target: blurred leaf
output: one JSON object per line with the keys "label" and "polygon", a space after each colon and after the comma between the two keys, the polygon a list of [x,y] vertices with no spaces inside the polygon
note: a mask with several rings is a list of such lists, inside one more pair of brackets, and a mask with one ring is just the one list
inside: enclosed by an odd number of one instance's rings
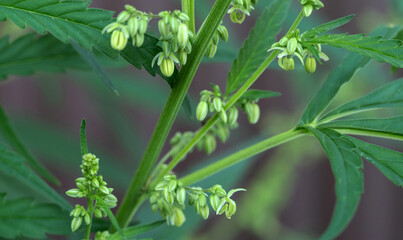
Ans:
{"label": "blurred leaf", "polygon": [[239,88],[259,67],[261,63],[265,60],[268,54],[267,51],[274,42],[276,36],[281,29],[283,21],[287,15],[287,10],[289,7],[290,0],[274,0],[265,10],[261,16],[257,21],[255,26],[251,31],[248,38],[244,43],[238,54],[238,56],[234,61],[230,71],[228,75],[226,92],[225,95],[228,95]]}
{"label": "blurred leaf", "polygon": [[80,58],[70,46],[62,43],[50,35],[46,35],[38,38],[33,34],[32,33],[21,36],[9,44],[9,36],[6,36],[0,39],[0,52],[2,53],[0,56],[0,79],[5,79],[9,75],[29,75],[40,71],[47,72],[63,72],[67,69],[88,69]]}
{"label": "blurred leaf", "polygon": [[16,179],[24,183],[39,192],[53,202],[59,205],[65,209],[70,209],[71,207],[69,203],[41,179],[30,169],[25,165],[23,160],[20,156],[13,152],[9,150],[0,142],[0,170],[3,174],[14,177]]}
{"label": "blurred leaf", "polygon": [[[299,123],[299,126],[305,125],[317,120],[333,99],[336,95],[343,84],[351,80],[354,75],[359,69],[364,67],[370,62],[370,58],[366,58],[354,53],[348,53],[344,59],[331,73],[314,98],[313,98],[304,112]],[[382,26],[373,32],[374,35],[382,35],[386,38],[393,38],[400,31],[401,27],[397,27],[389,28],[391,27]]]}
{"label": "blurred leaf", "polygon": [[[124,239],[135,239],[133,238],[140,234],[145,233],[156,228],[160,226],[164,223],[166,223],[165,219],[160,221],[157,221],[149,224],[139,225],[134,226],[125,228],[123,231]],[[119,233],[116,233],[112,235],[111,238],[113,240],[121,239]]]}
{"label": "blurred leaf", "polygon": [[349,113],[353,113],[372,109],[390,107],[403,107],[403,78],[401,78],[383,86],[364,96],[358,99],[341,106],[331,111],[324,116],[324,118],[329,118],[336,117],[339,115],[345,115]]}
{"label": "blurred leaf", "polygon": [[57,185],[61,185],[58,179],[38,161],[33,156],[29,151],[24,145],[14,130],[6,114],[0,104],[0,132],[4,137],[11,147],[15,149],[15,151],[25,158],[27,163],[44,178]]}
{"label": "blurred leaf", "polygon": [[274,97],[281,96],[281,94],[277,92],[269,91],[265,90],[253,89],[248,89],[241,97],[241,99],[249,99],[254,101],[257,100],[264,98],[269,98]]}
{"label": "blurred leaf", "polygon": [[4,200],[5,195],[3,192],[0,196],[0,236],[7,238],[16,238],[22,236],[32,238],[46,238],[45,233],[52,234],[60,234],[67,235],[71,234],[70,225],[70,219],[67,212],[61,210],[58,206],[51,204],[35,203],[30,199],[24,198],[14,199],[7,201]]}
{"label": "blurred leaf", "polygon": [[86,122],[84,118],[81,123],[80,132],[80,142],[81,156],[83,156],[88,153],[87,141],[86,136]]}
{"label": "blurred leaf", "polygon": [[320,130],[312,128],[308,128],[319,141],[329,158],[335,179],[336,204],[330,224],[326,230],[319,239],[324,240],[333,239],[339,235],[345,228],[351,220],[357,208],[363,189],[363,175],[361,169],[363,166],[361,157],[356,153],[352,151],[355,147],[351,142],[344,138],[338,133],[332,130],[324,129]]}
{"label": "blurred leaf", "polygon": [[376,119],[364,119],[342,120],[334,121],[327,123],[319,125],[318,128],[323,128],[344,129],[350,129],[386,133],[385,138],[389,135],[391,135],[390,138],[403,140],[403,116],[397,116],[399,117]]}
{"label": "blurred leaf", "polygon": [[328,31],[339,27],[351,21],[354,16],[354,13],[353,15],[349,15],[332,21],[326,23],[313,28],[305,32],[302,36],[302,40],[304,40],[315,36]]}
{"label": "blurred leaf", "polygon": [[83,48],[79,45],[73,41],[71,41],[71,43],[73,47],[81,57],[92,69],[97,76],[105,83],[107,87],[113,91],[116,95],[119,95],[118,91],[112,81],[102,68],[96,58],[93,52],[87,50]]}
{"label": "blurred leaf", "polygon": [[384,148],[379,146],[364,142],[359,140],[352,137],[344,136],[351,142],[356,145],[357,149],[355,149],[356,152],[373,164],[391,181],[398,186],[403,187],[403,153]]}

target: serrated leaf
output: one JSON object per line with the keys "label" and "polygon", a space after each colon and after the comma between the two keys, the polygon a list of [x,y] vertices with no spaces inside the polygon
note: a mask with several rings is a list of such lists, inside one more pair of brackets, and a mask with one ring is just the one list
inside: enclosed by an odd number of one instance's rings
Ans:
{"label": "serrated leaf", "polygon": [[35,158],[25,146],[20,139],[14,130],[8,118],[8,117],[3,109],[0,104],[0,133],[5,139],[12,148],[25,158],[26,162],[36,171],[42,176],[46,179],[57,185],[60,184],[59,180],[48,170]]}
{"label": "serrated leaf", "polygon": [[92,69],[95,74],[104,82],[107,87],[117,95],[119,95],[119,93],[112,81],[109,77],[105,72],[101,66],[93,53],[93,52],[87,50],[83,48],[79,45],[73,41],[71,43],[73,47],[76,51],[81,57]]}
{"label": "serrated leaf", "polygon": [[258,100],[264,98],[269,98],[274,97],[281,96],[281,93],[271,91],[255,89],[249,89],[242,95],[240,99],[248,99],[253,101]]}
{"label": "serrated leaf", "polygon": [[357,146],[356,152],[360,154],[364,158],[374,165],[391,181],[398,186],[403,187],[403,153],[384,148],[376,145],[365,142],[349,136],[345,136],[347,139]]}
{"label": "serrated leaf", "polygon": [[339,27],[351,21],[354,16],[354,13],[353,15],[349,15],[329,22],[318,26],[311,29],[302,34],[302,40],[308,39],[317,35],[324,33],[328,31]]}
{"label": "serrated leaf", "polygon": [[306,43],[327,44],[331,46],[340,48],[344,48],[348,50],[359,54],[363,56],[371,58],[379,62],[385,62],[389,63],[394,66],[399,68],[403,68],[403,45],[402,41],[395,39],[387,40],[383,40],[381,36],[365,36],[365,34],[348,35],[346,34],[335,34],[333,35],[327,34],[321,36],[315,37],[306,41]]}
{"label": "serrated leaf", "polygon": [[71,207],[69,203],[54,190],[45,182],[40,178],[29,168],[24,164],[24,160],[20,156],[13,152],[9,150],[0,142],[0,171],[4,174],[14,178],[30,187],[47,198],[65,209],[70,209]]}
{"label": "serrated leaf", "polygon": [[[158,221],[148,224],[141,225],[137,225],[130,227],[128,227],[123,230],[123,234],[126,239],[135,239],[133,238],[140,234],[145,233],[154,229],[158,227],[164,223],[166,223],[165,219],[160,221]],[[111,237],[112,240],[117,240],[122,239],[119,233],[114,233]]]}
{"label": "serrated leaf", "polygon": [[368,110],[379,108],[394,107],[403,107],[403,78],[401,78],[385,85],[362,97],[350,102],[335,109],[326,114],[323,118],[329,118],[338,117],[338,115],[346,115],[352,113]]}
{"label": "serrated leaf", "polygon": [[331,122],[319,125],[318,128],[325,128],[340,129],[355,130],[366,131],[384,134],[385,135],[379,135],[386,138],[390,138],[394,139],[403,140],[403,116],[397,116],[399,117],[376,119],[358,119],[331,121]]}
{"label": "serrated leaf", "polygon": [[46,35],[38,38],[33,34],[27,34],[9,43],[9,37],[7,36],[0,39],[0,52],[2,53],[0,56],[0,80],[7,78],[8,75],[29,75],[38,72],[63,72],[67,69],[88,69],[80,58],[70,46],[62,43],[50,35]]}
{"label": "serrated leaf", "polygon": [[[72,40],[76,42],[85,49],[92,50],[93,47],[108,56],[117,59],[119,54],[116,50],[112,49],[110,45],[109,35],[101,33],[102,29],[108,24],[112,22],[113,12],[101,9],[89,8],[91,1],[72,1],[50,0],[43,1],[31,0],[0,0],[0,13],[23,29],[27,25],[40,34],[45,34],[48,32],[61,41],[66,43]],[[132,44],[128,44],[126,48],[120,53],[129,63],[140,69],[144,66],[150,74],[155,75],[157,69],[151,67],[152,58],[161,50],[157,45],[158,39],[146,35],[144,44],[140,48],[132,46]]]}
{"label": "serrated leaf", "polygon": [[[359,69],[365,66],[370,62],[370,58],[366,58],[357,54],[353,53],[349,53],[343,60],[330,74],[314,98],[313,98],[304,112],[299,123],[299,126],[305,125],[310,123],[316,121],[325,110],[330,103],[336,95],[342,85],[350,80]],[[383,26],[374,31],[373,34],[378,35],[382,35],[388,38],[393,38],[403,28],[399,27],[395,27],[391,28],[389,27]]]}
{"label": "serrated leaf", "polygon": [[330,161],[335,180],[336,203],[331,221],[325,232],[323,233],[319,239],[324,240],[333,239],[339,235],[345,228],[351,220],[357,208],[363,189],[363,175],[361,169],[363,166],[361,157],[352,150],[356,148],[351,142],[344,138],[338,133],[332,130],[324,129],[321,130],[313,128],[308,128],[319,141],[326,153]]}
{"label": "serrated leaf", "polygon": [[4,194],[0,199],[0,237],[11,238],[24,237],[45,239],[46,237],[45,233],[52,234],[62,234],[64,235],[71,234],[70,225],[70,219],[67,212],[60,209],[57,205],[53,204],[35,203],[33,200],[25,198],[14,199],[6,201],[4,201]]}
{"label": "serrated leaf", "polygon": [[239,88],[258,68],[260,64],[264,61],[268,54],[267,51],[274,42],[275,41],[275,37],[281,29],[283,21],[287,15],[287,11],[289,6],[290,0],[274,0],[264,11],[261,17],[257,21],[255,26],[251,31],[248,38],[243,45],[232,65],[231,69],[228,75],[226,93],[228,95]]}

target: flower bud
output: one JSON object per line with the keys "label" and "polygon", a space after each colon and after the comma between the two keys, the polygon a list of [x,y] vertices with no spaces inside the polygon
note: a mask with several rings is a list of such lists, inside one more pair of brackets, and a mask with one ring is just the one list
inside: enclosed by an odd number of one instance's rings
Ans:
{"label": "flower bud", "polygon": [[303,13],[305,17],[309,17],[311,14],[313,10],[313,6],[310,4],[308,4],[304,6],[303,9]]}
{"label": "flower bud", "polygon": [[185,65],[187,61],[187,55],[186,51],[183,50],[179,50],[178,53],[179,60],[182,65]]}
{"label": "flower bud", "polygon": [[100,187],[99,186],[99,183],[97,179],[95,178],[93,178],[91,182],[92,186],[96,188]]}
{"label": "flower bud", "polygon": [[86,210],[84,217],[84,220],[87,225],[89,225],[91,223],[91,219],[90,216]]}
{"label": "flower bud", "polygon": [[106,201],[112,202],[116,202],[119,200],[112,194],[108,194],[105,198]]}
{"label": "flower bud", "polygon": [[117,22],[122,23],[126,22],[129,18],[130,17],[130,13],[127,11],[123,11],[117,16],[116,20]]}
{"label": "flower bud", "polygon": [[182,226],[182,225],[186,220],[186,218],[182,210],[176,207],[173,210],[173,215],[172,213],[171,218],[170,220],[171,224],[178,227]]}
{"label": "flower bud", "polygon": [[186,24],[181,23],[179,26],[177,34],[177,39],[179,47],[179,48],[183,49],[185,48],[188,41],[188,29]]}
{"label": "flower bud", "polygon": [[137,47],[141,47],[144,42],[144,35],[142,34],[136,34],[135,37],[135,43]]}
{"label": "flower bud", "polygon": [[238,109],[236,107],[232,107],[229,111],[228,118],[228,122],[229,126],[233,126],[237,123],[237,119],[239,114]]}
{"label": "flower bud", "polygon": [[127,4],[124,6],[126,10],[130,13],[134,13],[136,10],[137,9],[132,6],[128,4]]}
{"label": "flower bud", "polygon": [[73,219],[71,223],[71,229],[73,232],[77,230],[81,225],[82,221],[82,218],[80,217],[77,217],[73,218]]}
{"label": "flower bud", "polygon": [[306,59],[305,64],[305,68],[306,72],[311,73],[311,74],[315,72],[316,70],[316,62],[315,58],[314,58],[310,56],[309,55]]}
{"label": "flower bud", "polygon": [[186,22],[190,20],[190,19],[187,14],[186,14],[182,12],[180,12],[177,17],[182,21],[185,21]]}
{"label": "flower bud", "polygon": [[225,124],[227,121],[227,115],[225,110],[223,109],[221,109],[221,111],[219,113],[221,119]]}
{"label": "flower bud", "polygon": [[77,197],[78,193],[82,192],[81,191],[80,189],[74,188],[73,189],[69,189],[71,190],[66,191],[66,195],[70,197]]}
{"label": "flower bud", "polygon": [[98,189],[103,193],[107,195],[110,194],[109,189],[107,187],[103,186],[99,186],[99,188]]}
{"label": "flower bud", "polygon": [[216,141],[214,136],[210,134],[208,134],[207,136],[206,134],[205,141],[204,145],[205,151],[208,155],[212,153],[216,148]]}
{"label": "flower bud", "polygon": [[94,212],[95,217],[100,218],[102,218],[102,213],[99,209],[95,209]]}
{"label": "flower bud", "polygon": [[217,195],[213,194],[211,195],[210,196],[210,204],[213,210],[216,211],[217,211],[218,205],[219,207],[220,199]]}
{"label": "flower bud", "polygon": [[279,42],[280,46],[283,46],[287,45],[289,39],[285,36],[282,38],[281,38]]}
{"label": "flower bud", "polygon": [[158,25],[159,31],[163,38],[167,39],[169,35],[170,31],[169,30],[169,25],[165,23],[164,19],[161,19],[158,23]]}
{"label": "flower bud", "polygon": [[284,57],[283,59],[282,57],[282,67],[285,71],[289,71],[294,69],[294,62],[293,58]]}
{"label": "flower bud", "polygon": [[255,103],[254,103],[250,105],[252,106],[252,108],[250,113],[248,115],[248,119],[251,124],[254,124],[258,122],[260,115],[260,110],[259,106]]}
{"label": "flower bud", "polygon": [[128,31],[131,37],[133,38],[137,33],[139,24],[138,21],[137,17],[132,17],[128,20],[127,27]]}
{"label": "flower bud", "polygon": [[207,204],[205,206],[201,207],[199,211],[200,211],[200,215],[201,215],[203,219],[207,219],[209,215],[209,208]]}
{"label": "flower bud", "polygon": [[225,42],[227,42],[228,38],[228,32],[227,28],[223,25],[220,25],[218,28],[219,37]]}
{"label": "flower bud", "polygon": [[160,68],[162,74],[168,77],[170,77],[173,73],[175,69],[174,63],[172,59],[168,58],[164,58],[161,63]]}
{"label": "flower bud", "polygon": [[168,191],[171,192],[172,192],[176,189],[177,185],[177,181],[175,180],[170,180],[168,186]]}
{"label": "flower bud", "polygon": [[121,30],[114,30],[112,34],[110,43],[111,43],[112,48],[113,48],[120,51],[124,49],[127,43],[127,39],[124,34]]}
{"label": "flower bud", "polygon": [[185,201],[186,197],[186,192],[185,188],[182,187],[178,189],[176,194],[177,202],[181,205],[183,205]]}
{"label": "flower bud", "polygon": [[171,46],[169,42],[170,41],[162,41],[162,49],[165,56],[169,56],[171,51]]}
{"label": "flower bud", "polygon": [[212,40],[215,45],[218,45],[220,37],[219,38],[219,34],[217,30],[213,35]]}
{"label": "flower bud", "polygon": [[235,202],[231,202],[233,203],[228,203],[228,207],[225,212],[226,217],[229,219],[231,219],[231,218],[236,212],[236,206]]}
{"label": "flower bud", "polygon": [[200,194],[197,200],[199,205],[201,206],[199,207],[202,207],[206,205],[207,201],[206,196],[204,194]]}
{"label": "flower bud", "polygon": [[217,50],[217,45],[216,45],[211,41],[209,45],[208,46],[207,50],[205,54],[208,58],[213,58]]}
{"label": "flower bud", "polygon": [[214,97],[213,102],[214,107],[217,112],[220,112],[222,109],[222,102],[220,98],[218,97]]}
{"label": "flower bud", "polygon": [[147,17],[143,17],[139,19],[138,32],[141,35],[145,35],[143,34],[147,31],[148,23],[148,19]]}
{"label": "flower bud", "polygon": [[173,33],[177,33],[180,23],[176,18],[172,17],[170,17],[169,20],[169,25],[171,29],[171,30]]}
{"label": "flower bud", "polygon": [[298,43],[296,38],[294,37],[290,39],[287,44],[287,49],[289,54],[290,54],[294,53],[297,47],[297,45]]}
{"label": "flower bud", "polygon": [[196,116],[197,120],[202,121],[204,120],[207,115],[208,109],[208,105],[206,101],[201,101],[198,105],[196,111]]}

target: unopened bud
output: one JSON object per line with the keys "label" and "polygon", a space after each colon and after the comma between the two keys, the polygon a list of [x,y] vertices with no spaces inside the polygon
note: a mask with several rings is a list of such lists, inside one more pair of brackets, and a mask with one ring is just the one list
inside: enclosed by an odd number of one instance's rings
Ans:
{"label": "unopened bud", "polygon": [[285,36],[282,38],[281,38],[279,42],[280,46],[283,46],[287,45],[289,39]]}
{"label": "unopened bud", "polygon": [[282,67],[285,71],[289,71],[294,69],[294,62],[293,58],[284,57],[283,59],[282,57]]}
{"label": "unopened bud", "polygon": [[297,39],[293,37],[293,38],[290,39],[287,44],[287,49],[289,54],[290,54],[294,53],[297,47],[298,41],[297,43]]}
{"label": "unopened bud", "polygon": [[218,32],[221,39],[226,42],[228,39],[228,32],[227,28],[223,25],[220,25],[218,28]]}
{"label": "unopened bud", "polygon": [[201,101],[198,105],[196,111],[196,116],[197,120],[202,121],[204,120],[207,115],[208,110],[208,106],[207,102],[203,101]]}
{"label": "unopened bud", "polygon": [[163,38],[168,38],[169,32],[169,25],[165,23],[164,19],[161,19],[158,23],[158,25],[159,31]]}
{"label": "unopened bud", "polygon": [[178,41],[179,48],[183,49],[185,48],[188,41],[188,29],[186,24],[180,24],[178,29],[177,36],[177,43]]}
{"label": "unopened bud", "polygon": [[213,101],[214,107],[217,112],[220,112],[222,108],[222,100],[218,97],[214,97]]}
{"label": "unopened bud", "polygon": [[205,54],[208,58],[213,58],[217,50],[217,45],[216,45],[211,41],[209,45],[208,46],[207,50]]}
{"label": "unopened bud", "polygon": [[182,50],[179,50],[178,53],[179,60],[182,65],[185,65],[187,61],[187,55],[188,55],[186,51]]}
{"label": "unopened bud", "polygon": [[204,145],[205,151],[208,155],[212,153],[216,148],[216,141],[214,136],[210,134],[208,134],[207,136],[206,134],[205,141]]}
{"label": "unopened bud", "polygon": [[131,37],[133,38],[137,33],[139,24],[138,21],[137,17],[132,17],[128,20],[127,27],[128,31]]}
{"label": "unopened bud", "polygon": [[82,218],[80,217],[77,217],[73,218],[73,219],[71,223],[71,229],[73,232],[77,230],[81,225],[82,221]]}
{"label": "unopened bud", "polygon": [[114,30],[112,34],[110,43],[111,43],[112,48],[113,48],[120,51],[124,49],[127,43],[127,39],[124,34],[121,30]]}
{"label": "unopened bud", "polygon": [[185,201],[186,197],[186,192],[185,188],[182,187],[178,189],[176,194],[177,202],[181,205],[183,205]]}
{"label": "unopened bud", "polygon": [[315,72],[316,70],[316,62],[315,58],[308,56],[306,59],[305,64],[305,68],[306,72],[311,73],[311,74]]}
{"label": "unopened bud", "polygon": [[217,195],[213,194],[210,197],[210,204],[215,212],[216,210],[217,212],[218,205],[219,207],[220,199]]}
{"label": "unopened bud", "polygon": [[252,104],[251,105],[251,109],[249,113],[248,114],[248,119],[251,124],[256,124],[258,122],[260,115],[260,110],[259,106],[255,103],[254,103]]}
{"label": "unopened bud", "polygon": [[200,215],[201,215],[203,219],[207,219],[209,215],[209,208],[207,204],[206,205],[200,208]]}
{"label": "unopened bud", "polygon": [[308,4],[304,6],[303,9],[303,13],[305,17],[309,17],[311,14],[313,10],[313,6],[310,4]]}
{"label": "unopened bud", "polygon": [[139,19],[138,33],[141,35],[145,35],[143,34],[147,31],[148,23],[148,19],[145,17],[143,17]]}
{"label": "unopened bud", "polygon": [[238,117],[239,113],[237,108],[236,107],[232,107],[229,111],[228,116],[228,122],[229,126],[234,126],[237,122]]}
{"label": "unopened bud", "polygon": [[173,73],[175,69],[174,63],[172,59],[168,58],[164,58],[161,63],[160,68],[162,74],[168,77],[170,77]]}
{"label": "unopened bud", "polygon": [[123,11],[117,16],[116,20],[117,22],[122,23],[126,22],[129,18],[130,17],[130,13],[127,11]]}
{"label": "unopened bud", "polygon": [[225,124],[227,121],[227,115],[225,110],[223,109],[221,109],[221,111],[219,113],[221,119]]}

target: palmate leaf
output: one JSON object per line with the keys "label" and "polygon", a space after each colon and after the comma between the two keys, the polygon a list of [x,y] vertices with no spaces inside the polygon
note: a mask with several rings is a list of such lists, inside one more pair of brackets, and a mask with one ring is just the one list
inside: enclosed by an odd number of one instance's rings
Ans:
{"label": "palmate leaf", "polygon": [[0,194],[0,236],[6,238],[11,238],[24,237],[45,239],[46,237],[45,233],[52,234],[64,234],[66,235],[71,233],[70,226],[70,217],[68,216],[68,212],[61,210],[57,205],[53,204],[35,203],[30,199],[22,198],[5,201],[5,193]]}
{"label": "palmate leaf", "polygon": [[6,78],[10,75],[29,75],[38,72],[63,72],[67,69],[89,69],[80,58],[71,46],[62,43],[50,35],[46,35],[38,38],[33,34],[27,34],[9,43],[9,37],[7,36],[0,39],[0,81]]}
{"label": "palmate leaf", "polygon": [[361,169],[363,166],[361,157],[357,153],[352,151],[356,146],[346,139],[340,134],[332,130],[326,129],[320,129],[308,128],[319,141],[326,153],[330,161],[335,180],[336,204],[330,224],[326,230],[319,239],[324,240],[333,239],[341,233],[351,220],[357,208],[363,189],[363,175]]}
{"label": "palmate leaf", "polygon": [[350,132],[354,135],[354,131],[366,133],[369,135],[399,140],[403,140],[403,116],[399,116],[397,117],[377,119],[366,119],[338,120],[323,124],[319,125],[318,128],[326,128],[339,129],[346,130],[349,134]]}
{"label": "palmate leaf", "polygon": [[[113,12],[101,9],[88,8],[91,2],[87,1],[37,0],[0,0],[0,13],[23,29],[27,25],[40,34],[45,34],[48,32],[61,41],[66,43],[72,40],[76,42],[81,46],[89,50],[96,49],[110,57],[117,59],[119,54],[118,52],[110,47],[109,36],[101,33],[102,29],[108,24],[112,22]],[[130,43],[120,54],[130,63],[140,69],[144,66],[150,74],[155,75],[157,69],[151,67],[152,58],[161,50],[157,45],[158,39],[146,35],[144,44],[141,48],[133,47]]]}
{"label": "palmate leaf", "polygon": [[358,147],[354,150],[358,153],[364,158],[374,165],[391,181],[398,186],[403,187],[403,153],[384,148],[379,146],[362,141],[349,136],[343,136]]}
{"label": "palmate leaf", "polygon": [[360,98],[350,102],[335,109],[326,114],[323,118],[334,118],[357,112],[379,108],[394,107],[403,107],[403,78],[401,78],[385,85],[364,96]]}
{"label": "palmate leaf", "polygon": [[3,174],[14,178],[30,187],[34,190],[46,197],[53,202],[65,209],[70,209],[71,207],[69,203],[54,190],[45,182],[40,178],[28,167],[24,164],[24,160],[17,154],[13,152],[8,149],[0,142],[0,172]]}
{"label": "palmate leaf", "polygon": [[271,91],[255,89],[249,89],[242,95],[240,99],[244,99],[257,100],[264,98],[268,98],[280,96],[282,94],[280,93]]}
{"label": "palmate leaf", "polygon": [[302,40],[305,40],[320,34],[324,33],[328,31],[339,27],[351,21],[354,16],[355,15],[350,15],[343,17],[329,22],[318,26],[311,29],[302,34]]}
{"label": "palmate leaf", "polygon": [[[365,66],[369,63],[371,59],[359,55],[354,53],[349,53],[343,60],[330,74],[320,89],[315,97],[313,98],[304,112],[299,123],[299,127],[313,122],[320,118],[320,116],[325,110],[336,95],[343,84],[351,80],[355,73],[361,68]],[[381,35],[387,38],[392,38],[396,36],[402,28],[398,27],[389,28],[389,27],[384,26],[379,28],[372,33],[374,35]]]}
{"label": "palmate leaf", "polygon": [[403,47],[402,41],[396,39],[388,40],[383,40],[381,36],[365,36],[365,34],[347,35],[349,34],[336,34],[332,35],[326,34],[311,39],[306,41],[306,43],[327,44],[335,47],[344,48],[352,52],[354,52],[366,57],[369,57],[379,62],[385,62],[389,63],[395,67],[403,68]]}
{"label": "palmate leaf", "polygon": [[226,95],[228,95],[239,88],[258,68],[267,56],[268,55],[267,51],[272,44],[274,43],[276,34],[281,30],[282,24],[285,19],[290,2],[290,0],[274,0],[264,11],[261,17],[257,21],[255,26],[251,31],[248,38],[243,45],[232,65],[231,69],[228,75],[226,91]]}
{"label": "palmate leaf", "polygon": [[34,157],[21,141],[11,124],[6,114],[1,105],[0,106],[0,133],[11,147],[21,155],[25,158],[26,162],[36,171],[42,176],[53,183],[59,185],[60,183],[58,179],[48,170],[36,159]]}

